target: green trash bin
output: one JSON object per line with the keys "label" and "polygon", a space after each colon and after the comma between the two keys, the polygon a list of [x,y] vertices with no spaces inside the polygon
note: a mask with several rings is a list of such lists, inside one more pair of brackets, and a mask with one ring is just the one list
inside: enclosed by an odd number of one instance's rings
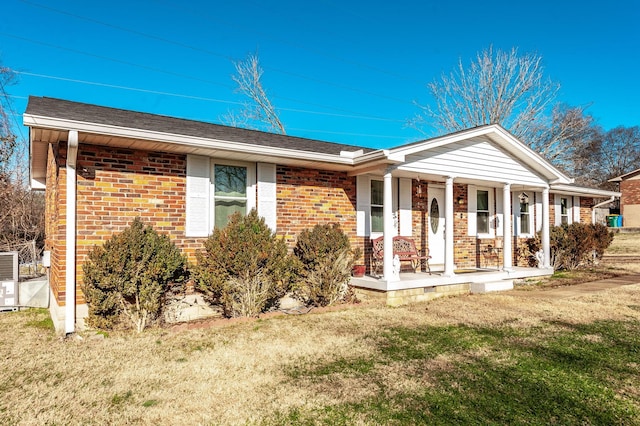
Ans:
{"label": "green trash bin", "polygon": [[608,215],[607,218],[607,223],[609,227],[618,227],[618,215]]}

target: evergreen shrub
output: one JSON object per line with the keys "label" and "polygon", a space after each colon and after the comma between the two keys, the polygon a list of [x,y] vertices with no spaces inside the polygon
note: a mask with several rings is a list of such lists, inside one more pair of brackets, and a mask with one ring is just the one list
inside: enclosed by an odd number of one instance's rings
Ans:
{"label": "evergreen shrub", "polygon": [[345,298],[349,293],[348,286],[354,261],[359,257],[359,250],[352,251],[348,237],[342,230],[338,224],[323,224],[314,226],[311,230],[303,230],[298,237],[294,252],[297,262],[297,268],[299,277],[296,285],[294,295],[306,304],[316,306],[327,306]]}
{"label": "evergreen shrub", "polygon": [[83,290],[89,309],[88,324],[101,329],[126,328],[135,328],[139,333],[150,323],[160,318],[167,296],[183,291],[187,273],[187,264],[186,259],[166,235],[160,235],[150,226],[146,226],[137,218],[121,233],[115,235],[101,246],[94,247],[83,265],[84,278],[83,283]]}
{"label": "evergreen shrub", "polygon": [[[582,266],[591,266],[601,258],[605,250],[613,240],[613,234],[603,224],[591,224],[573,223],[569,225],[555,226],[550,228],[550,244],[551,264],[555,269],[572,270]],[[535,253],[542,248],[540,235],[526,240],[524,246],[525,255],[529,261],[529,266],[536,266]]]}
{"label": "evergreen shrub", "polygon": [[289,290],[292,274],[292,269],[285,242],[277,237],[266,224],[263,218],[259,217],[254,208],[246,216],[239,213],[232,215],[227,226],[222,229],[216,228],[204,244],[204,250],[196,252],[197,263],[192,272],[196,288],[202,291],[207,301],[222,308],[225,317],[254,316],[277,306],[280,298]]}

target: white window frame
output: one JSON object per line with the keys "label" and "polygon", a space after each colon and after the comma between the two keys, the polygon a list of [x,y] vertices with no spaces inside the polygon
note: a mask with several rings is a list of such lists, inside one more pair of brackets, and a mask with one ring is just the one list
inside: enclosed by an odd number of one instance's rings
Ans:
{"label": "white window frame", "polygon": [[[495,238],[495,226],[493,226],[496,215],[495,208],[495,194],[494,188],[486,187],[477,187],[475,192],[476,200],[475,210],[476,222],[476,234],[477,238]],[[486,191],[488,195],[488,233],[483,233],[479,232],[478,227],[479,222],[478,217],[477,194],[481,191]]]}
{"label": "white window frame", "polygon": [[[393,177],[392,184],[392,208],[394,220],[394,227],[390,230],[386,230],[393,236],[400,235],[411,236],[412,230],[412,208],[411,179]],[[371,207],[384,207],[380,204],[372,205],[371,201],[371,181],[384,181],[383,177],[376,175],[358,175],[356,179],[356,235],[369,237],[372,239],[382,236],[383,232],[372,232]]]}
{"label": "white window frame", "polygon": [[[369,185],[370,201],[371,199],[369,215],[370,213],[370,235],[374,238],[383,235],[384,227],[384,222],[383,224],[383,229],[378,231],[373,231],[373,222],[372,218],[373,218],[372,212],[374,207],[383,209],[385,205],[381,204],[374,204],[372,195],[373,195],[372,191],[373,187],[373,182],[378,182],[382,185],[382,189],[383,201],[384,199],[384,180],[376,178],[371,178]],[[384,217],[383,220],[384,221]]]}
{"label": "white window frame", "polygon": [[519,196],[521,192],[513,192],[512,200],[514,223],[514,227],[515,235],[520,237],[527,238],[533,237],[535,234],[534,230],[535,228],[535,213],[536,201],[534,192],[529,192],[528,208],[526,213],[529,218],[529,230],[522,230],[522,212],[520,208],[520,201]]}
{"label": "white window frame", "polygon": [[[210,182],[211,186],[210,197],[210,217],[212,228],[215,228],[216,221],[215,214],[215,208],[216,200],[228,200],[233,201],[237,200],[245,202],[245,214],[247,214],[252,208],[250,201],[250,190],[252,186],[251,181],[251,169],[255,170],[255,164],[230,161],[223,161],[215,159],[210,162]],[[215,191],[215,170],[216,166],[226,166],[242,168],[246,168],[245,196],[241,197],[229,196],[216,196]],[[255,173],[253,173],[254,177],[253,181],[255,182]],[[255,206],[255,199],[253,205]]]}
{"label": "white window frame", "polygon": [[[190,197],[188,185],[186,191],[187,204],[185,217],[186,223],[185,235],[188,237],[206,237],[212,233],[215,225],[215,166],[219,165],[241,167],[245,167],[247,171],[246,192],[246,212],[248,213],[251,209],[256,208],[256,163],[220,159],[187,155],[188,170],[189,168],[189,161],[197,160],[202,161],[206,158],[209,164],[208,171],[208,177],[203,174],[197,178],[201,179],[208,179],[207,192],[208,202],[200,205],[195,212],[194,207],[190,207]],[[195,220],[191,216],[198,211],[209,210],[204,212],[208,226],[206,231],[202,228],[194,229],[189,222]],[[187,180],[189,180],[189,173],[187,173]],[[192,156],[193,160],[189,160]]]}

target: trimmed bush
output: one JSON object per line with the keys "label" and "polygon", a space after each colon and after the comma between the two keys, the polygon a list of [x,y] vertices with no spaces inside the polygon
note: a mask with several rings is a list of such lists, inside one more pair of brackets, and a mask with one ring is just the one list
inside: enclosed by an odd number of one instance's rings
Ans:
{"label": "trimmed bush", "polygon": [[298,264],[299,279],[293,294],[300,300],[309,305],[318,306],[327,306],[344,299],[348,292],[348,286],[354,261],[360,254],[351,250],[349,240],[338,224],[315,225],[311,230],[303,230],[298,238],[294,251]]}
{"label": "trimmed bush", "polygon": [[94,247],[83,266],[84,278],[83,290],[89,309],[88,324],[97,328],[110,329],[118,327],[133,328],[140,332],[149,324],[160,317],[167,294],[181,292],[187,275],[185,258],[167,236],[158,234],[151,226],[145,226],[140,219],[136,218],[129,227],[120,234],[116,234],[102,246]]}
{"label": "trimmed bush", "polygon": [[[592,265],[601,258],[605,250],[613,240],[613,235],[603,224],[591,224],[573,223],[573,224],[550,228],[550,239],[551,265],[556,269],[573,270],[581,266]],[[530,266],[535,266],[535,253],[542,248],[539,234],[537,236],[526,241],[524,247],[525,254],[529,261]]]}
{"label": "trimmed bush", "polygon": [[204,250],[196,252],[197,264],[193,269],[192,274],[197,288],[204,293],[206,300],[210,303],[221,307],[226,317],[253,316],[277,306],[279,299],[289,290],[292,272],[286,245],[283,240],[277,238],[254,209],[246,216],[237,213],[231,216],[229,224],[223,229],[216,228],[204,245]]}

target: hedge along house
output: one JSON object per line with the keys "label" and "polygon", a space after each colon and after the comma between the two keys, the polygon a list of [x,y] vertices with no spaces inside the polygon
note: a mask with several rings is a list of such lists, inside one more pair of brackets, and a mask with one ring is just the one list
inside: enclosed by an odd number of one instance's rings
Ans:
{"label": "hedge along house", "polygon": [[[81,289],[83,263],[92,247],[124,229],[137,216],[174,241],[194,261],[194,254],[215,226],[225,226],[229,214],[254,208],[291,247],[300,231],[324,223],[339,223],[354,245],[365,250],[364,261],[371,273],[371,239],[384,236],[383,275],[351,280],[361,290],[386,297],[389,303],[425,298],[439,292],[487,291],[510,288],[514,278],[550,274],[549,225],[579,221],[590,222],[595,199],[617,197],[619,193],[572,186],[571,180],[498,125],[484,126],[387,150],[363,148],[48,98],[30,97],[23,123],[29,127],[31,186],[46,191],[46,250],[50,251],[51,314],[58,330],[71,333],[88,313]],[[433,273],[400,273],[392,254],[394,235],[411,237],[422,254],[430,252]],[[517,255],[522,239],[541,231],[543,251],[540,268],[532,268]],[[495,265],[486,265],[488,252],[496,254]],[[484,272],[460,274],[460,269]]]}

